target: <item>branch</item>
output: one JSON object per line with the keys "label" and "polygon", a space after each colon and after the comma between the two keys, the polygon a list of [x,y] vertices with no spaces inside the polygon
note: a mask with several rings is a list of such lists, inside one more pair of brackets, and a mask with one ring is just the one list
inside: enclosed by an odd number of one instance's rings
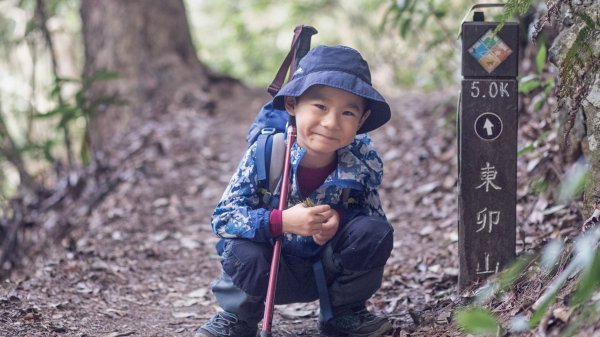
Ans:
{"label": "branch", "polygon": [[31,190],[35,190],[34,180],[32,178],[28,173],[25,168],[24,162],[18,149],[14,141],[8,132],[8,129],[5,122],[3,118],[1,104],[0,106],[0,152],[3,156],[7,158],[10,163],[15,166],[19,174],[21,184],[23,184],[27,189]]}
{"label": "branch", "polygon": [[[58,63],[56,54],[51,35],[48,29],[47,24],[48,18],[44,2],[44,0],[36,0],[36,15],[40,22],[40,29],[41,29],[45,40],[48,46],[51,57],[53,74],[54,74],[55,85],[57,89],[57,96],[59,101],[59,105],[64,105],[64,101],[62,97],[60,78],[58,72]],[[70,133],[67,124],[63,128],[64,138],[67,154],[69,168],[73,168],[73,163],[71,139]]]}

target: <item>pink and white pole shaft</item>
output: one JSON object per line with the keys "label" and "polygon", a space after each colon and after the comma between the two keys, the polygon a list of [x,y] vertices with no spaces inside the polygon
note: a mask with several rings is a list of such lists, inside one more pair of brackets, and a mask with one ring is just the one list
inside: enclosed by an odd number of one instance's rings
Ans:
{"label": "pink and white pole shaft", "polygon": [[[274,309],[277,280],[280,257],[282,238],[278,237],[275,241],[270,271],[269,280],[265,304],[265,309],[260,337],[270,337],[271,335],[272,321]],[[295,125],[291,122],[287,130],[288,136],[284,162],[284,167],[281,186],[281,192],[278,209],[282,211],[287,208],[288,196],[289,190],[290,164],[291,148],[295,140],[296,132]]]}

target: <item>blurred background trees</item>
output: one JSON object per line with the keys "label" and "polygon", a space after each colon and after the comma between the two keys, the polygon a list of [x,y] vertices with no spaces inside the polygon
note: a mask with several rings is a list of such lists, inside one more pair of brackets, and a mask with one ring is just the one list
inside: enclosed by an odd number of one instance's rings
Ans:
{"label": "blurred background trees", "polygon": [[[0,194],[3,202],[16,193],[19,186],[29,191],[50,187],[60,174],[89,163],[94,157],[90,149],[126,131],[132,111],[140,111],[145,104],[155,104],[177,93],[180,101],[192,98],[194,108],[214,110],[213,103],[201,97],[210,91],[211,83],[221,76],[230,76],[251,87],[264,87],[271,79],[288,49],[290,32],[295,23],[307,23],[319,28],[314,44],[345,44],[358,48],[370,62],[375,83],[387,96],[409,91],[448,90],[449,103],[458,95],[460,42],[457,38],[461,19],[473,1],[461,0],[400,0],[354,1],[314,0],[301,2],[262,0],[216,2],[212,1],[176,1],[171,4],[156,4],[157,15],[153,11],[154,1],[143,7],[139,2],[122,3],[67,0],[6,0],[0,3],[0,161]],[[590,77],[573,76],[548,61],[549,49],[558,32],[560,23],[566,20],[587,22],[587,36],[579,39],[578,45],[586,47],[598,31],[594,17],[572,13],[564,19],[556,19],[542,30],[543,23],[558,12],[562,1],[550,2],[550,10],[540,0],[513,0],[512,17],[519,16],[522,26],[522,42],[520,88],[522,95],[521,118],[525,121],[535,114],[556,112],[555,92],[557,73],[568,80],[588,83],[578,91],[571,81],[557,92],[564,102],[572,96],[579,104],[590,87]],[[561,142],[566,162],[574,162],[581,154],[582,126],[573,109],[558,109],[563,112],[560,126],[546,125],[532,136],[537,142],[523,143],[520,155],[529,157],[539,143],[567,136],[568,140]],[[556,52],[550,56],[571,60],[567,65],[588,65],[580,73],[595,74],[598,64],[576,56],[595,55],[593,51],[585,53],[562,47],[563,53]],[[552,178],[543,175],[531,177],[533,190],[543,189]],[[105,34],[118,32],[121,38],[116,41],[105,40]],[[491,12],[492,19],[501,20],[502,11]],[[532,45],[531,38],[536,31],[541,33]],[[178,37],[172,41],[162,39],[169,34]],[[447,116],[451,127],[454,116]],[[109,111],[97,116],[95,111]]]}
{"label": "blurred background trees", "polygon": [[[0,243],[12,241],[1,221],[15,215],[8,202],[12,197],[35,198],[54,188],[59,178],[93,163],[110,159],[103,155],[119,137],[155,114],[182,108],[204,111],[207,119],[218,110],[210,96],[217,86],[224,88],[237,86],[266,87],[287,52],[292,29],[298,23],[310,24],[318,29],[313,44],[345,44],[359,49],[371,66],[374,82],[388,97],[411,91],[445,91],[449,102],[456,101],[460,79],[460,43],[457,39],[462,17],[474,1],[460,0],[318,0],[296,1],[252,0],[243,1],[77,0],[2,0],[0,8]],[[579,218],[592,214],[600,195],[600,151],[598,145],[600,94],[598,87],[600,21],[597,2],[556,0],[509,0],[507,16],[500,11],[488,14],[490,20],[517,19],[521,22],[522,40],[520,77],[520,129],[519,150],[521,179],[526,181],[518,202],[541,207],[545,215],[572,207]],[[583,303],[598,284],[597,267],[600,260],[591,244],[585,264],[569,264],[586,272],[578,304]],[[503,292],[530,266],[531,258],[509,271],[508,279],[499,278]],[[571,253],[560,246],[553,255],[565,266]],[[546,299],[536,317],[525,324],[536,324],[548,307]],[[446,115],[446,127],[453,128],[455,115]],[[546,292],[548,301],[556,299],[556,292]],[[492,316],[488,328],[498,329]],[[467,326],[471,320],[468,315],[462,318]],[[580,195],[587,185],[584,203]]]}
{"label": "blurred background trees", "polygon": [[[219,2],[209,1],[184,1],[190,28],[182,10],[177,14],[181,20],[169,24],[136,2],[125,4],[101,3],[72,0],[5,0],[0,5],[0,73],[0,154],[1,162],[0,190],[3,197],[15,194],[19,185],[33,190],[52,185],[56,175],[90,162],[90,146],[92,142],[102,143],[102,123],[92,113],[99,108],[114,111],[103,115],[114,129],[128,124],[114,121],[128,121],[128,112],[139,108],[140,100],[152,90],[167,95],[173,93],[162,83],[157,87],[151,70],[153,60],[165,60],[173,50],[188,54],[186,63],[199,71],[203,66],[195,62],[180,40],[168,45],[155,40],[161,37],[160,27],[177,30],[183,42],[190,32],[197,55],[213,74],[223,74],[238,79],[247,85],[264,87],[271,79],[288,49],[290,32],[296,23],[307,23],[319,28],[314,44],[345,44],[358,48],[370,62],[375,83],[389,95],[405,90],[436,90],[456,86],[459,66],[457,32],[460,25],[459,19],[471,3],[465,0],[389,1],[348,1],[316,0],[301,2],[285,2],[260,0]],[[116,45],[102,39],[105,31],[136,27],[142,30],[147,42],[156,46],[153,50],[135,39],[133,31],[122,31],[122,37]],[[170,78],[191,83],[193,77],[201,88],[203,74],[194,72],[171,74]],[[94,21],[94,8],[98,6],[107,6],[107,15],[98,22]],[[123,98],[138,104],[129,108]],[[122,11],[110,10],[111,6],[122,7]],[[171,9],[163,8],[161,13],[172,13]],[[131,26],[120,24],[125,19]]]}

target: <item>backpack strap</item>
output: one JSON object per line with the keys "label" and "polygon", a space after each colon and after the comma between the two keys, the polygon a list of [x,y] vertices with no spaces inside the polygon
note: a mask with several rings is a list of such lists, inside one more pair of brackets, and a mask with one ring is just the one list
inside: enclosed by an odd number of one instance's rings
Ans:
{"label": "backpack strap", "polygon": [[257,139],[257,146],[255,158],[255,162],[256,164],[259,189],[268,189],[268,181],[270,165],[271,155],[270,157],[273,137],[272,139],[272,134],[264,133],[261,132]]}
{"label": "backpack strap", "polygon": [[269,180],[268,183],[269,191],[272,193],[279,188],[281,178],[283,171],[285,152],[285,144],[284,133],[277,133],[272,135],[272,142],[270,158]]}
{"label": "backpack strap", "polygon": [[320,305],[321,317],[325,323],[333,318],[333,312],[331,302],[329,295],[325,273],[323,265],[320,259],[317,259],[313,264],[313,271],[319,297]]}
{"label": "backpack strap", "polygon": [[272,193],[279,187],[283,170],[285,151],[285,146],[284,133],[275,133],[274,128],[264,128],[261,132],[257,139],[257,146],[255,160],[257,171],[257,175],[259,183],[259,189],[264,189]]}
{"label": "backpack strap", "polygon": [[[321,316],[324,322],[326,322],[333,318],[333,310],[331,302],[329,295],[325,273],[323,265],[320,259],[317,259],[313,264],[313,271],[319,297]],[[348,201],[350,193],[350,188],[343,188],[341,196],[341,202],[344,209],[348,209]]]}
{"label": "backpack strap", "polygon": [[292,73],[295,66],[294,62],[296,58],[296,50],[300,35],[303,25],[297,25],[294,30],[294,34],[290,50],[287,55],[283,62],[274,79],[269,86],[267,90],[272,96],[275,96],[282,86],[288,71]]}

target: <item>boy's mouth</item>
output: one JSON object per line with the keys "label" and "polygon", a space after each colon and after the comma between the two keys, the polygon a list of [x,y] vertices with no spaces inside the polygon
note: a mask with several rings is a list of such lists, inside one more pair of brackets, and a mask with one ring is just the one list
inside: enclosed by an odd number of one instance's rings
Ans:
{"label": "boy's mouth", "polygon": [[330,135],[328,135],[321,133],[317,133],[315,132],[314,134],[326,140],[331,141],[336,141],[339,140],[335,137]]}

